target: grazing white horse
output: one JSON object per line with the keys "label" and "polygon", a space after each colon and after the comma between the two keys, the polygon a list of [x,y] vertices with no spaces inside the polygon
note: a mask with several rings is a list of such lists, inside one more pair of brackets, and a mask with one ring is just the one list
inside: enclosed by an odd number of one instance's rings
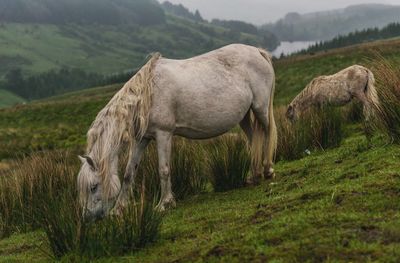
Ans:
{"label": "grazing white horse", "polygon": [[[171,188],[170,163],[172,137],[176,135],[192,139],[208,139],[224,134],[239,124],[251,142],[252,164],[252,175],[249,181],[257,184],[262,175],[272,176],[273,172],[272,168],[277,139],[276,128],[273,112],[273,104],[275,81],[275,76],[270,56],[267,52],[259,48],[238,44],[234,44],[196,57],[184,60],[163,59],[158,53],[118,92],[98,115],[88,133],[88,144],[86,156],[80,157],[82,164],[78,179],[78,186],[85,216],[91,218],[100,218],[108,214],[113,207],[117,209],[126,204],[131,186],[136,175],[142,154],[151,140],[155,138],[157,145],[159,172],[161,183],[161,199],[157,209],[163,210],[176,204]],[[122,186],[117,175],[118,165],[118,156],[121,146],[127,142],[130,146],[130,155],[123,181]]]}

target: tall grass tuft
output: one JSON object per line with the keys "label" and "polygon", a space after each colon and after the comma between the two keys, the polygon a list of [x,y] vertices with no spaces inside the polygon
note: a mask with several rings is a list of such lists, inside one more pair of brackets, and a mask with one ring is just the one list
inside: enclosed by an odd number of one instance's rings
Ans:
{"label": "tall grass tuft", "polygon": [[75,178],[78,167],[78,163],[65,158],[65,154],[58,152],[51,153],[38,153],[17,162],[15,166],[18,167],[0,178],[1,182],[0,187],[0,220],[2,224],[0,236],[6,236],[14,232],[23,232],[35,229],[39,227],[37,223],[38,213],[43,207],[42,200],[49,202],[55,200],[64,193],[72,193],[76,191],[75,186]]}
{"label": "tall grass tuft", "polygon": [[342,125],[343,119],[340,109],[326,106],[319,109],[312,109],[304,113],[300,116],[299,120],[293,123],[288,120],[285,115],[286,109],[285,107],[278,108],[276,111],[276,117],[278,130],[279,134],[278,139],[277,160],[293,160],[301,158],[309,154],[309,151],[316,149],[325,149],[339,146],[343,138],[343,129]]}
{"label": "tall grass tuft", "polygon": [[378,53],[375,53],[375,58],[371,62],[377,83],[377,89],[383,113],[382,114],[383,130],[394,143],[400,144],[400,67],[396,66],[395,64]]}
{"label": "tall grass tuft", "polygon": [[211,149],[210,153],[209,162],[210,169],[212,176],[212,183],[215,191],[220,192],[242,187],[245,186],[251,163],[251,161],[246,141],[244,137],[240,135],[233,134],[224,136],[217,139],[210,145]]}
{"label": "tall grass tuft", "polygon": [[138,198],[132,197],[132,201],[120,217],[110,217],[98,222],[84,222],[81,216],[82,212],[78,201],[76,187],[76,175],[79,163],[74,155],[58,153],[46,153],[44,154],[35,154],[21,162],[21,167],[6,179],[6,192],[2,191],[0,204],[2,209],[1,221],[9,233],[22,228],[40,228],[46,233],[48,244],[54,258],[60,258],[68,254],[91,259],[105,256],[120,255],[137,250],[157,238],[161,221],[161,215],[154,210],[154,200],[147,196],[144,181],[141,185]]}
{"label": "tall grass tuft", "polygon": [[[209,182],[207,161],[204,146],[198,142],[188,142],[183,139],[175,139],[173,145],[173,149],[171,157],[171,173],[172,189],[176,199],[183,200],[189,196],[198,194],[205,191]],[[148,148],[143,156],[139,174],[148,176],[146,179],[146,185],[150,186],[149,192],[154,194],[160,192],[160,180],[158,174],[157,150],[154,144],[151,144]]]}
{"label": "tall grass tuft", "polygon": [[185,199],[186,197],[204,192],[209,181],[208,175],[208,169],[206,159],[205,150],[203,144],[196,142],[190,142],[189,144],[186,140],[180,139],[175,142],[171,163],[171,170],[173,191],[177,200]]}

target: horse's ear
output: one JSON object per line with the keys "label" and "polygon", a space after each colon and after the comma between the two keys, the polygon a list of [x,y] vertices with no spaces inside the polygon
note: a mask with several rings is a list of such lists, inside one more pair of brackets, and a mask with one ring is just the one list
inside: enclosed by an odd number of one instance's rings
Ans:
{"label": "horse's ear", "polygon": [[84,163],[87,162],[93,170],[96,170],[96,166],[94,161],[93,160],[90,156],[84,155],[86,156],[81,157],[83,156],[79,156],[79,158],[83,164]]}
{"label": "horse's ear", "polygon": [[79,155],[78,156],[78,157],[82,164],[84,164],[86,161],[87,160],[83,157]]}

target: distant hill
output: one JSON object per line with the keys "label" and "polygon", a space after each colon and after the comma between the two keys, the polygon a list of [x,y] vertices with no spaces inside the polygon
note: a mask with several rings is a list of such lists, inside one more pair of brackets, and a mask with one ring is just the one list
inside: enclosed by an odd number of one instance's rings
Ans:
{"label": "distant hill", "polygon": [[[123,72],[132,72],[143,64],[150,53],[157,51],[161,52],[165,57],[176,58],[186,58],[212,50],[231,43],[242,43],[262,47],[273,50],[278,44],[274,35],[246,33],[215,25],[199,19],[178,16],[164,10],[158,2],[154,0],[0,0],[0,89],[5,88],[12,92],[16,92],[15,82],[3,84],[8,73],[20,70],[22,76],[35,76],[41,74],[48,79],[48,72],[66,68],[79,70],[100,75],[108,75]],[[47,86],[45,91],[33,86],[31,92],[24,92],[25,88],[18,88],[18,95],[28,99],[36,99],[45,96],[52,96],[68,91],[63,83],[56,85],[54,80],[48,83],[44,77],[35,82]],[[86,83],[85,79],[79,80],[79,76],[86,76],[77,70],[72,72],[77,72],[77,76],[73,76],[77,83]],[[73,90],[87,88],[87,86],[75,86]],[[89,85],[97,85],[97,81]],[[195,12],[193,18],[197,17]]]}
{"label": "distant hill", "polygon": [[375,4],[360,5],[350,6],[344,9],[312,13],[302,15],[297,13],[290,13],[275,23],[263,25],[262,28],[270,31],[276,35],[280,40],[285,41],[325,40],[329,40],[339,35],[343,35],[354,31],[368,28],[381,27],[393,22],[400,22],[400,6],[396,6]]}
{"label": "distant hill", "polygon": [[3,108],[15,105],[24,102],[24,99],[21,98],[15,95],[8,91],[0,89],[0,109]]}
{"label": "distant hill", "polygon": [[147,25],[160,24],[165,22],[165,17],[163,12],[157,1],[153,0],[56,0],[0,0],[0,22],[35,23],[57,24],[74,23],[86,24],[90,23],[114,25],[125,23],[133,23],[143,25]]}

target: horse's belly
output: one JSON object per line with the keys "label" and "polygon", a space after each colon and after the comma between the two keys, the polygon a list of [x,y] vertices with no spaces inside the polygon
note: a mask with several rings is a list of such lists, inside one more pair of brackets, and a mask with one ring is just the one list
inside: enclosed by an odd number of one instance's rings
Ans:
{"label": "horse's belly", "polygon": [[223,96],[218,96],[203,98],[191,98],[190,103],[181,102],[177,108],[176,115],[175,134],[181,136],[194,139],[205,139],[215,137],[225,133],[232,129],[241,122],[251,107],[252,99],[252,94],[248,91],[239,91],[231,90],[231,93],[227,93]]}

